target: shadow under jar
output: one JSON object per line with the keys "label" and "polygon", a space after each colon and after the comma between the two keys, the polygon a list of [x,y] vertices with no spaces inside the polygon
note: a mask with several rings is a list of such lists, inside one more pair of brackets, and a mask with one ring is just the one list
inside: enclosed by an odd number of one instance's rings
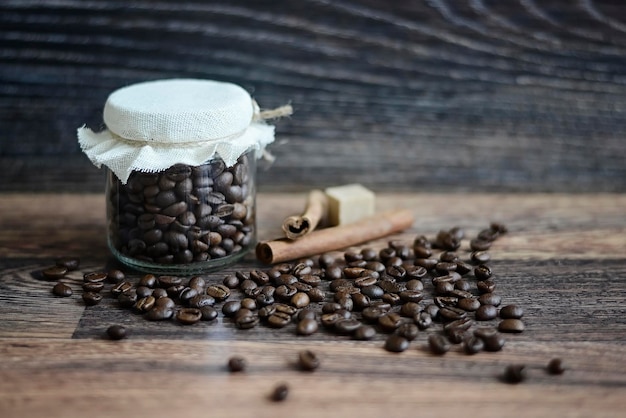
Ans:
{"label": "shadow under jar", "polygon": [[108,245],[113,254],[123,263],[138,270],[156,273],[191,274],[217,269],[237,261],[256,245],[256,158],[254,149],[241,155],[233,166],[227,167],[222,159],[216,158],[198,166],[178,164],[159,172],[145,172],[133,171],[125,185],[108,169],[106,186],[108,233]]}

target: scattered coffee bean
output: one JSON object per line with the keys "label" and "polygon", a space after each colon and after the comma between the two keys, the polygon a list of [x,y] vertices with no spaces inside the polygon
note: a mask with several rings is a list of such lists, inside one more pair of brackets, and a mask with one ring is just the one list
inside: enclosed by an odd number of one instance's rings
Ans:
{"label": "scattered coffee bean", "polygon": [[110,283],[119,283],[125,280],[125,276],[124,272],[118,269],[113,269],[108,271],[107,276],[107,281]]}
{"label": "scattered coffee bean", "polygon": [[502,377],[503,377],[504,382],[514,384],[520,383],[525,379],[526,375],[525,370],[525,365],[514,364],[506,366],[506,367]]}
{"label": "scattered coffee bean", "polygon": [[64,267],[69,271],[73,271],[78,269],[79,268],[80,260],[78,257],[64,257],[57,259],[55,262],[56,266],[63,267]]}
{"label": "scattered coffee bean", "polygon": [[549,362],[546,369],[547,369],[548,373],[554,375],[559,375],[564,373],[565,369],[562,360],[559,358],[554,358],[549,361]]}
{"label": "scattered coffee bean", "polygon": [[439,334],[431,334],[428,339],[429,348],[433,353],[438,355],[442,355],[448,352],[450,348],[450,344],[444,336]]}
{"label": "scattered coffee bean", "polygon": [[520,319],[522,318],[524,313],[522,308],[516,305],[508,305],[501,308],[499,314],[501,319]]}
{"label": "scattered coffee bean", "polygon": [[312,318],[304,318],[298,322],[296,329],[297,335],[311,335],[318,331],[318,323],[316,319]]}
{"label": "scattered coffee bean", "polygon": [[498,328],[499,332],[514,333],[520,333],[524,331],[525,327],[524,323],[518,319],[504,319],[499,323]]}
{"label": "scattered coffee bean", "polygon": [[90,292],[85,292],[82,294],[82,298],[86,306],[92,306],[96,305],[100,303],[102,299],[102,295],[100,293]]}
{"label": "scattered coffee bean", "polygon": [[320,361],[317,355],[313,351],[309,350],[303,350],[299,352],[298,359],[298,363],[300,368],[305,371],[313,371],[320,367]]}
{"label": "scattered coffee bean", "polygon": [[230,356],[228,363],[228,367],[229,371],[234,373],[241,372],[245,371],[247,364],[246,359],[240,356],[232,356],[231,358]]}
{"label": "scattered coffee bean", "polygon": [[369,325],[363,325],[358,328],[358,329],[354,331],[353,336],[354,339],[359,340],[370,340],[374,338],[376,334],[376,329],[373,327]]}
{"label": "scattered coffee bean", "polygon": [[475,319],[478,321],[488,321],[493,319],[497,317],[498,312],[496,307],[492,305],[482,305],[475,311]]}
{"label": "scattered coffee bean", "polygon": [[283,383],[276,385],[272,392],[270,396],[271,400],[278,402],[285,401],[288,396],[289,392],[289,388],[287,384]]}
{"label": "scattered coffee bean", "polygon": [[73,292],[70,286],[64,283],[60,282],[58,282],[58,283],[54,285],[52,289],[52,293],[56,296],[63,297],[67,297],[72,296]]}
{"label": "scattered coffee bean", "polygon": [[181,324],[185,325],[189,325],[194,324],[201,320],[203,316],[202,311],[196,308],[181,308],[177,313],[176,318]]}
{"label": "scattered coffee bean", "polygon": [[403,323],[396,329],[395,333],[405,338],[410,341],[416,340],[419,331],[418,326],[412,323]]}
{"label": "scattered coffee bean", "polygon": [[390,334],[387,338],[385,342],[384,348],[388,351],[393,352],[402,352],[409,348],[410,343],[408,339],[403,336],[396,334]]}
{"label": "scattered coffee bean", "polygon": [[83,281],[86,283],[93,283],[102,282],[106,280],[108,276],[108,274],[103,272],[88,272],[90,273],[85,273],[83,276]]}
{"label": "scattered coffee bean", "polygon": [[474,335],[470,335],[465,337],[463,341],[463,348],[465,353],[470,354],[475,354],[483,350],[485,345],[482,339],[479,338]]}
{"label": "scattered coffee bean", "polygon": [[42,276],[46,279],[51,280],[56,280],[60,279],[65,276],[68,271],[68,268],[64,266],[60,266],[56,265],[47,268],[41,271]]}
{"label": "scattered coffee bean", "polygon": [[214,307],[209,305],[201,306],[199,309],[201,313],[201,320],[206,321],[211,321],[215,320],[218,316],[218,312]]}
{"label": "scattered coffee bean", "polygon": [[110,339],[115,340],[120,340],[126,338],[127,334],[127,330],[126,327],[119,325],[113,325],[109,327],[108,327],[106,331],[107,334]]}

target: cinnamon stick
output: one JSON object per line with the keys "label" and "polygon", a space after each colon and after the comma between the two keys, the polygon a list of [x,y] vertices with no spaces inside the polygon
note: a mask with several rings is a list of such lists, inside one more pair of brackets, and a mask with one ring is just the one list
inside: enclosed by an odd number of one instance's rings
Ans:
{"label": "cinnamon stick", "polygon": [[349,247],[399,232],[412,226],[414,219],[412,212],[406,209],[383,212],[350,224],[322,229],[313,232],[294,241],[283,238],[278,240],[261,242],[257,244],[256,251],[257,259],[266,264],[273,264]]}
{"label": "cinnamon stick", "polygon": [[311,191],[308,196],[306,206],[303,214],[298,216],[291,216],[285,219],[282,225],[282,229],[288,239],[295,240],[313,231],[317,226],[322,224],[326,217],[328,212],[328,198],[324,192],[316,189]]}

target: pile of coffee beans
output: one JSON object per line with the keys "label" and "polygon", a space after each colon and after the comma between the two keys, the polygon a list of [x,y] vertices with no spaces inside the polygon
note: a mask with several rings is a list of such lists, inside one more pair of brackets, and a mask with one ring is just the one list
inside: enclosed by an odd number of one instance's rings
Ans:
{"label": "pile of coffee beans", "polygon": [[177,164],[164,171],[155,173],[133,172],[125,185],[115,178],[109,180],[108,198],[109,240],[112,246],[124,256],[150,263],[167,264],[186,264],[217,259],[239,253],[253,245],[255,238],[254,160],[244,153],[232,167],[226,167],[221,158],[199,166]]}
{"label": "pile of coffee beans", "polygon": [[[187,326],[203,321],[214,321],[219,315],[242,331],[263,326],[272,329],[284,328],[302,337],[320,333],[358,340],[381,340],[385,350],[395,353],[406,351],[417,340],[434,355],[444,355],[452,349],[471,355],[481,352],[497,352],[505,346],[505,334],[524,332],[523,308],[515,304],[503,305],[502,299],[496,292],[496,275],[490,266],[489,248],[498,237],[508,231],[503,225],[494,223],[469,240],[469,249],[461,249],[461,242],[466,240],[464,231],[457,227],[440,231],[433,240],[420,235],[408,243],[392,240],[382,249],[367,247],[352,249],[340,254],[332,253],[264,268],[238,271],[216,278],[216,274],[186,278],[177,276],[146,274],[137,278],[129,278],[120,270],[86,273],[83,277],[83,299],[86,305],[98,304],[106,293],[117,299],[119,306],[133,311],[150,321],[174,321]],[[301,370],[316,370],[320,361],[313,352],[302,351],[298,361]],[[41,272],[48,279],[61,279],[69,270],[66,264],[78,265],[59,260],[56,265]],[[523,367],[518,366],[505,370],[504,381],[522,381],[525,375]],[[58,296],[70,296],[73,291],[59,280],[52,292]],[[560,374],[563,369],[559,359],[554,359],[547,368],[550,374]],[[242,359],[233,359],[228,367],[232,371],[242,370],[246,366]],[[117,330],[110,338],[122,335]]]}

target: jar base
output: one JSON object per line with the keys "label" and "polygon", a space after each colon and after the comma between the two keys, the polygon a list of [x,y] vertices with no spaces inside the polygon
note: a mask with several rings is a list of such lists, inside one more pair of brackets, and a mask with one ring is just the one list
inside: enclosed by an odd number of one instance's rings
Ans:
{"label": "jar base", "polygon": [[138,271],[145,273],[159,274],[164,275],[179,275],[183,276],[208,273],[217,271],[238,261],[248,254],[253,247],[252,246],[239,252],[222,257],[205,261],[182,264],[169,264],[155,263],[127,256],[120,252],[109,242],[109,249],[116,259],[126,266]]}

